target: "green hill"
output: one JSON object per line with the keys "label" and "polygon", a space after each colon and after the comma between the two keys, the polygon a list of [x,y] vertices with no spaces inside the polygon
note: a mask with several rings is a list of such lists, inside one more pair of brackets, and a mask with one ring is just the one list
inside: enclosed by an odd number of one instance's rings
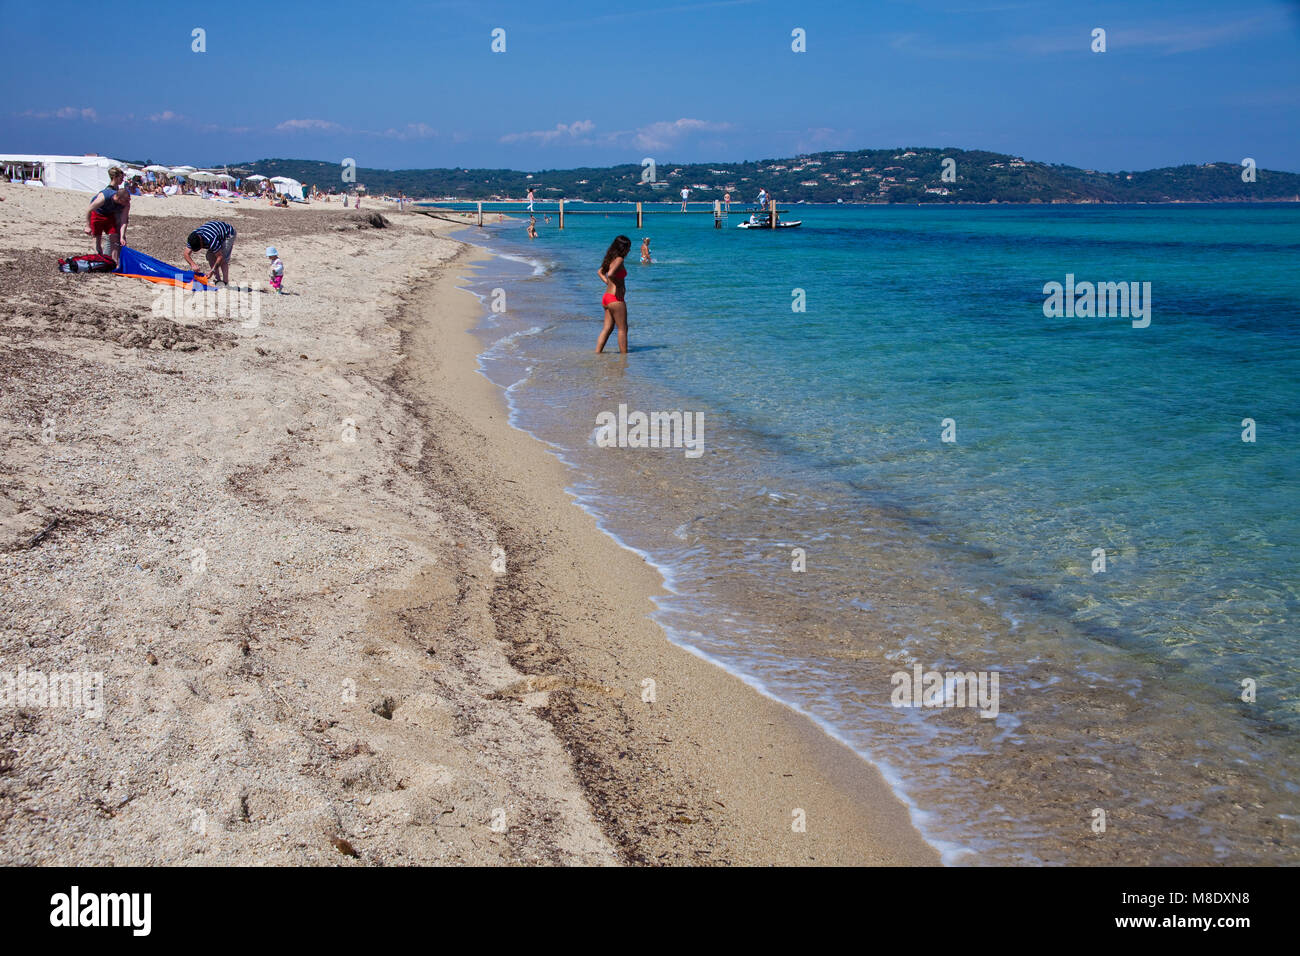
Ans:
{"label": "green hill", "polygon": [[[570,199],[597,201],[677,200],[681,187],[691,187],[691,201],[719,200],[729,188],[734,202],[753,202],[761,186],[783,203],[806,202],[952,203],[957,202],[1161,202],[1292,201],[1300,199],[1300,174],[1257,169],[1256,182],[1244,182],[1240,163],[1220,162],[1133,172],[1108,173],[1023,160],[1018,157],[984,151],[914,147],[852,151],[830,151],[789,158],[736,163],[658,164],[658,188],[642,181],[643,169],[637,165],[528,172],[504,169],[433,169],[389,170],[357,168],[355,179],[373,193],[400,193],[419,198],[453,197],[469,200],[521,198],[532,185],[539,200]],[[325,189],[345,187],[340,164],[301,160],[267,159],[231,164],[269,176],[284,175]],[[946,159],[955,179],[944,181]]]}

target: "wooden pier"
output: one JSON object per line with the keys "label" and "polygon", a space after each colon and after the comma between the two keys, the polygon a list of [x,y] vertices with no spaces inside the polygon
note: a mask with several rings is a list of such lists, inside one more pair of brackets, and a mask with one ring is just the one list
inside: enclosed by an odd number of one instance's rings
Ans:
{"label": "wooden pier", "polygon": [[[634,214],[638,231],[643,228],[645,215],[709,215],[713,217],[714,228],[721,229],[729,216],[730,209],[724,210],[721,200],[713,201],[712,208],[700,209],[644,209],[644,202],[635,202],[635,209],[576,209],[566,206],[566,200],[557,200],[558,207],[555,211],[559,229],[564,230],[566,215],[596,215],[613,216]],[[475,207],[472,211],[443,207],[412,207],[412,211],[434,218],[461,223],[467,218],[482,228],[484,224],[484,202],[475,202]],[[487,211],[514,215],[521,211],[528,212],[526,201],[514,200],[492,201],[488,205],[511,207],[506,209],[492,209]],[[776,201],[771,200],[763,214],[770,216],[770,221],[775,229],[778,214],[790,211],[785,209],[778,209]],[[530,215],[553,211],[534,208]]]}

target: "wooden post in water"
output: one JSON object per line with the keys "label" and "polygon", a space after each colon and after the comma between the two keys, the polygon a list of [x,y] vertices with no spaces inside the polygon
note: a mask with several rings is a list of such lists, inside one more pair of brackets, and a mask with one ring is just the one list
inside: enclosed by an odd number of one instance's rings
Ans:
{"label": "wooden post in water", "polygon": [[564,227],[564,199],[559,199],[558,220],[558,228],[563,231]]}
{"label": "wooden post in water", "polygon": [[477,202],[477,210],[478,226],[481,227],[483,226],[483,221],[482,202]]}
{"label": "wooden post in water", "polygon": [[715,229],[720,229],[722,225],[721,200],[715,200],[714,205]]}
{"label": "wooden post in water", "polygon": [[770,216],[771,228],[775,230],[777,227],[777,203],[775,199],[771,199],[770,202]]}
{"label": "wooden post in water", "polygon": [[638,201],[636,205],[637,230],[641,230],[643,227],[643,211],[642,202]]}

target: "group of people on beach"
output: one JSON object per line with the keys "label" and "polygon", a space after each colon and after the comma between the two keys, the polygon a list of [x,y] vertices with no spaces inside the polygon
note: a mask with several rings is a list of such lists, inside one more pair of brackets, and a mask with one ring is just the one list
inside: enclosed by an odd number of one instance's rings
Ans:
{"label": "group of people on beach", "polygon": [[[209,268],[208,276],[218,283],[229,284],[229,267],[237,232],[230,223],[220,220],[209,220],[190,233],[187,238],[183,253],[186,262],[195,273],[199,271],[192,254],[204,251]],[[279,294],[286,294],[283,289],[284,265],[275,246],[268,246],[264,253],[269,262],[271,287]]]}
{"label": "group of people on beach", "polygon": [[[632,239],[619,234],[608,248],[597,274],[607,287],[602,299],[604,322],[595,351],[602,352],[611,334],[617,329],[617,339],[620,353],[628,353],[628,329],[625,280],[627,273],[625,261],[632,248]],[[124,173],[119,167],[109,169],[110,185],[97,192],[87,211],[86,235],[94,235],[97,253],[103,254],[103,242],[107,236],[110,256],[117,264],[129,220],[131,191],[124,183]],[[230,261],[238,231],[229,223],[222,220],[209,220],[191,232],[186,239],[183,256],[191,271],[199,272],[193,254],[204,251],[210,275],[217,283],[228,283]],[[266,255],[270,262],[272,287],[282,294],[284,266],[274,246],[267,248]],[[652,263],[650,237],[645,236],[640,247],[640,261],[644,264]],[[530,238],[536,238],[536,219],[531,216],[528,231]]]}
{"label": "group of people on beach", "polygon": [[[632,239],[620,234],[613,241],[605,253],[598,275],[606,287],[602,300],[604,320],[595,351],[602,352],[610,336],[616,329],[619,353],[628,353],[628,328],[625,281],[627,275],[626,258],[632,247]],[[103,254],[103,239],[108,236],[111,259],[118,262],[129,218],[131,191],[123,184],[124,174],[119,167],[109,169],[110,185],[96,194],[87,211],[86,235],[94,235],[97,253]],[[201,250],[205,252],[211,275],[217,283],[229,283],[229,264],[237,234],[233,225],[221,220],[208,220],[188,235],[183,253],[186,262],[192,271],[198,271],[193,255]],[[283,264],[275,247],[268,247],[266,254],[271,261],[271,281],[273,288],[282,293]],[[640,258],[642,264],[652,264],[649,236],[642,239]],[[531,216],[527,230],[530,240],[537,237],[535,216]],[[760,191],[760,203],[766,200],[766,191]],[[683,206],[688,192],[683,189]],[[531,207],[533,191],[529,189]]]}
{"label": "group of people on beach", "polygon": [[[190,233],[187,238],[183,253],[186,262],[195,273],[200,273],[192,255],[200,251],[204,251],[209,268],[208,276],[218,283],[229,284],[229,267],[237,232],[230,223],[220,220],[209,220]],[[275,246],[268,246],[264,254],[269,261],[271,287],[279,294],[285,294],[283,288],[284,265]]]}
{"label": "group of people on beach", "polygon": [[[109,185],[97,192],[87,208],[85,233],[94,237],[96,252],[105,256],[105,241],[108,249],[107,256],[119,267],[130,215],[131,190],[125,183],[125,172],[117,166],[108,169]],[[229,284],[229,266],[237,234],[235,227],[226,221],[213,219],[205,222],[188,234],[182,252],[184,259],[192,272],[200,273],[193,254],[204,251],[209,269],[208,276],[216,283]],[[266,249],[266,257],[270,260],[271,286],[282,295],[284,267],[275,246]]]}

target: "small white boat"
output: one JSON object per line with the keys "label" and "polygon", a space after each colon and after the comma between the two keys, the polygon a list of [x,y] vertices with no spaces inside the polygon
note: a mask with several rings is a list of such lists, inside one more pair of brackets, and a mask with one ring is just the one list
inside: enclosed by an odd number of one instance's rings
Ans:
{"label": "small white boat", "polygon": [[[737,225],[737,228],[742,229],[769,230],[773,228],[769,216],[764,216],[764,218],[753,221],[743,221]],[[801,226],[802,220],[784,221],[778,221],[775,228],[782,229],[795,228]]]}

